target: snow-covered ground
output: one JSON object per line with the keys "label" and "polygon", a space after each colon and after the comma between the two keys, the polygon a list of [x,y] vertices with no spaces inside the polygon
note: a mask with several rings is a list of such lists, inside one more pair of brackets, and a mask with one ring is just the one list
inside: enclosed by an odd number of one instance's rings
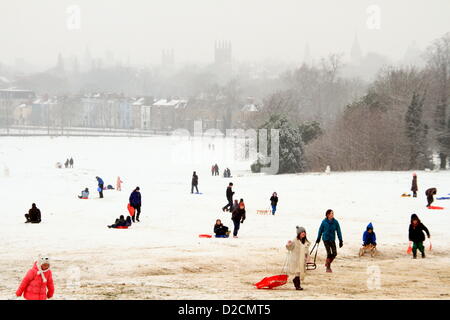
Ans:
{"label": "snow-covered ground", "polygon": [[[320,298],[368,299],[450,299],[450,200],[435,201],[445,210],[427,210],[424,192],[426,188],[437,187],[439,197],[450,194],[450,172],[418,172],[419,194],[417,199],[399,197],[404,192],[409,192],[412,172],[362,172],[268,176],[249,172],[249,161],[238,161],[232,158],[235,151],[230,140],[216,138],[214,151],[208,147],[213,141],[199,138],[180,142],[168,137],[132,138],[58,138],[0,138],[0,214],[1,218],[0,249],[0,299],[9,299],[39,252],[49,253],[53,259],[52,267],[56,288],[55,299],[312,299]],[[329,208],[333,209],[343,231],[344,245],[333,264],[334,273],[327,274],[324,267],[325,249],[320,244],[317,270],[309,271],[301,292],[295,291],[291,282],[275,290],[257,290],[251,285],[265,276],[279,274],[286,255],[285,243],[295,237],[295,225],[302,225],[307,229],[309,241],[314,242],[324,213]],[[238,239],[200,239],[198,234],[211,233],[215,220],[220,217],[226,226],[232,227],[229,213],[222,212],[221,207],[226,204],[225,191],[229,181],[234,182],[235,198],[244,198],[248,217],[241,227]],[[406,252],[409,220],[412,213],[416,213],[430,230],[433,249],[427,252],[427,258],[414,260]],[[121,214],[127,214],[128,195],[136,186],[140,186],[143,199],[141,222],[126,230],[114,230],[106,228]],[[362,234],[369,221],[374,224],[380,251],[379,257],[357,257]],[[98,199],[95,179],[97,175],[114,186],[118,175],[124,182],[122,192],[104,191],[105,199]],[[41,210],[43,221],[40,225],[24,224],[24,215],[34,201]],[[272,191],[279,192],[279,206],[276,216],[255,214],[258,209],[267,209]],[[210,168],[217,161],[221,174],[225,167],[230,166],[233,178],[211,177]],[[198,172],[201,195],[190,194],[191,175],[194,170]],[[75,169],[55,169],[55,163],[74,156]],[[91,190],[91,200],[80,200],[76,197],[85,186]]]}

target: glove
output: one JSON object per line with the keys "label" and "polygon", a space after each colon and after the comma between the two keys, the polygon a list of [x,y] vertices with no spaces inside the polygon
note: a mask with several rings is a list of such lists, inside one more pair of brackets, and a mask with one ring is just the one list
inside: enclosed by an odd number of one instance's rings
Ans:
{"label": "glove", "polygon": [[343,241],[340,241],[339,243],[339,247],[342,248],[343,244]]}
{"label": "glove", "polygon": [[319,244],[320,243],[320,239],[318,240],[316,240],[316,244]]}
{"label": "glove", "polygon": [[244,222],[244,220],[243,220],[239,223],[243,224]]}

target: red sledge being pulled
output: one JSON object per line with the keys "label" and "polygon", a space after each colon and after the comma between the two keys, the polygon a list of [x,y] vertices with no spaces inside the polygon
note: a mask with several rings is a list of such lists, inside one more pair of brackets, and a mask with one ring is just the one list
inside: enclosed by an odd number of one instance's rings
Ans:
{"label": "red sledge being pulled", "polygon": [[277,275],[269,277],[267,277],[263,279],[259,282],[255,284],[253,285],[255,285],[257,289],[272,289],[276,287],[281,286],[287,283],[288,277],[288,275],[284,274],[280,274],[282,275]]}
{"label": "red sledge being pulled", "polygon": [[134,207],[131,206],[131,204],[128,204],[127,207],[129,213],[131,217],[133,217],[135,213],[135,211]]}
{"label": "red sledge being pulled", "polygon": [[436,206],[428,206],[428,210],[429,209],[441,210],[445,208],[444,207]]}

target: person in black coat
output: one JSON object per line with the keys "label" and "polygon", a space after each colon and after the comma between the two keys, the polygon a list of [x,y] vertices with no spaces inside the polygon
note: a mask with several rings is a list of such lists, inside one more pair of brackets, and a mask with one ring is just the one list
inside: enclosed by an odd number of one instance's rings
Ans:
{"label": "person in black coat", "polygon": [[233,210],[232,215],[232,220],[234,224],[233,237],[237,239],[238,232],[240,228],[240,224],[243,223],[246,218],[246,214],[245,205],[243,199],[241,199],[239,203],[239,206]]}
{"label": "person in black coat", "polygon": [[217,219],[215,224],[214,227],[214,232],[216,236],[216,237],[221,236],[227,236],[228,230],[229,230],[228,227],[224,226],[221,221],[220,219]]}
{"label": "person in black coat", "polygon": [[196,189],[196,193],[199,193],[198,188],[198,177],[195,171],[193,173],[191,185],[191,193],[193,193],[194,188]]}
{"label": "person in black coat", "polygon": [[426,207],[428,207],[433,203],[434,199],[433,195],[436,195],[437,191],[437,189],[435,188],[430,188],[426,190],[425,194],[427,197],[427,201],[428,203]]}
{"label": "person in black coat", "polygon": [[74,162],[73,158],[70,158],[69,162],[70,168],[73,168]]}
{"label": "person in black coat", "polygon": [[37,208],[35,202],[34,204],[33,202],[32,207],[29,211],[28,214],[25,214],[26,222],[27,223],[40,223],[41,221],[41,213],[39,209]]}
{"label": "person in black coat", "polygon": [[126,226],[126,221],[123,215],[121,215],[119,219],[116,219],[115,223],[107,227],[109,228],[113,228],[122,227]]}
{"label": "person in black coat", "polygon": [[132,219],[134,223],[137,219],[138,223],[140,221],[139,218],[141,211],[141,204],[142,206],[140,188],[138,187],[136,187],[134,191],[130,194],[129,201],[130,205],[135,209],[135,215],[133,215]]}
{"label": "person in black coat", "polygon": [[276,192],[274,192],[271,197],[270,200],[271,201],[272,213],[274,215],[276,211],[278,201],[278,197]]}
{"label": "person in black coat", "polygon": [[413,197],[417,197],[418,186],[417,181],[417,177],[416,173],[413,173],[413,177],[412,182],[411,190],[413,193]]}
{"label": "person in black coat", "polygon": [[425,258],[425,250],[423,244],[425,240],[425,236],[424,231],[430,239],[430,233],[427,227],[422,224],[420,220],[416,214],[411,214],[411,223],[409,227],[409,241],[413,242],[412,250],[413,252],[413,259],[417,259],[417,248],[421,253],[423,258]]}
{"label": "person in black coat", "polygon": [[233,205],[233,198],[234,192],[232,191],[233,183],[231,182],[230,181],[229,185],[226,190],[226,197],[228,201],[227,205],[226,205],[221,209],[224,211],[229,211],[232,209]]}

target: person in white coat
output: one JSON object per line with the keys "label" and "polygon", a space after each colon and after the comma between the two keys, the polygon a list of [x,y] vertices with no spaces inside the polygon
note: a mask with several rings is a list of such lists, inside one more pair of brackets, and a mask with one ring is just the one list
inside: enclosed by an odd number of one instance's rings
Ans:
{"label": "person in white coat", "polygon": [[304,280],[306,273],[306,264],[309,259],[309,250],[310,242],[307,240],[305,227],[296,226],[297,236],[294,240],[290,241],[286,244],[286,248],[290,251],[290,254],[288,264],[288,270],[290,274],[294,276],[293,282],[296,290],[303,290],[300,282]]}

